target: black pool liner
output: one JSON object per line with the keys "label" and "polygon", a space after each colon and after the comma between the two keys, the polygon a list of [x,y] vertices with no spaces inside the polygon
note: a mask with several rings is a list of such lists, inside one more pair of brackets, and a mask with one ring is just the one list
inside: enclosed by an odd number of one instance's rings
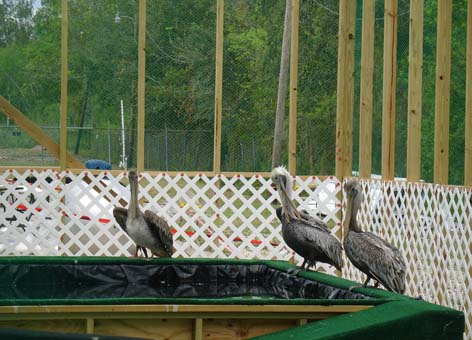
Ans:
{"label": "black pool liner", "polygon": [[73,262],[64,264],[28,263],[18,264],[12,263],[0,264],[0,299],[16,300],[21,299],[33,300],[38,299],[93,299],[142,298],[216,298],[249,297],[265,299],[346,299],[353,300],[371,298],[368,296],[298,276],[296,270],[286,271],[278,270],[264,264],[201,264],[184,263],[166,264],[135,264],[131,263],[113,264],[82,264]]}

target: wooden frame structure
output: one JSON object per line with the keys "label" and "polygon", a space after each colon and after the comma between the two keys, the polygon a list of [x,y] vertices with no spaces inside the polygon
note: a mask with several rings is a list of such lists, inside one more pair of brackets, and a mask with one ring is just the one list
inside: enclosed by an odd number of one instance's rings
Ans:
{"label": "wooden frame structure", "polygon": [[368,305],[332,305],[328,306],[314,305],[164,305],[81,305],[59,306],[0,306],[0,326],[5,326],[23,329],[62,332],[130,336],[148,338],[170,337],[177,332],[186,338],[198,340],[204,338],[203,333],[205,332],[227,338],[245,331],[244,337],[252,337],[274,332],[304,324],[309,320],[320,320],[340,315],[364,310],[374,306]]}
{"label": "wooden frame structure", "polygon": [[[336,140],[335,153],[336,177],[352,176],[354,91],[354,60],[356,9],[356,1],[339,0],[339,31]],[[438,0],[438,15],[436,62],[435,142],[434,147],[434,183],[448,184],[449,133],[451,58],[452,3],[448,0]],[[410,1],[410,25],[408,83],[407,180],[415,182],[420,180],[421,144],[423,29],[424,0]],[[385,0],[383,85],[382,112],[382,178],[389,180],[393,179],[395,168],[395,102],[397,26],[398,0]],[[363,0],[361,41],[362,47],[360,85],[359,169],[361,178],[371,177],[372,153],[373,63],[375,0]],[[217,11],[216,28],[215,104],[214,145],[213,174],[221,174],[221,138],[222,116],[224,0],[214,0]],[[145,86],[146,0],[139,1],[138,71],[138,116],[137,167],[139,171],[144,171]],[[293,24],[291,50],[289,136],[289,170],[296,175],[296,133],[298,61],[298,20],[300,0],[293,0]],[[467,5],[467,39],[465,125],[465,154],[464,185],[472,186],[472,6],[470,0]],[[65,149],[51,143],[49,138],[30,122],[24,119],[19,111],[1,97],[0,108],[24,130],[43,145],[58,158],[61,169],[80,169],[82,165],[73,160]],[[61,121],[60,146],[67,143],[67,39],[68,15],[67,0],[62,0],[61,73]]]}

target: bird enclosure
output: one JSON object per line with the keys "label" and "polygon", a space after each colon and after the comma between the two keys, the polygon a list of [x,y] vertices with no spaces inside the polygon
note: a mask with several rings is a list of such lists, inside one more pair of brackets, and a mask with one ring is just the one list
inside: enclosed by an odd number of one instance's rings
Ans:
{"label": "bird enclosure", "polygon": [[[0,197],[3,211],[1,255],[86,256],[131,256],[135,249],[133,242],[117,225],[112,216],[112,207],[129,198],[126,173],[116,172],[29,171],[21,172],[12,169],[0,176],[3,192]],[[467,327],[470,321],[471,265],[467,259],[472,256],[469,237],[471,233],[471,192],[467,188],[395,181],[361,180],[364,198],[358,218],[360,225],[391,242],[404,254],[407,266],[405,294],[464,311],[468,316]],[[142,207],[154,211],[167,220],[174,235],[175,257],[190,258],[215,258],[292,260],[299,266],[303,259],[293,253],[283,242],[279,223],[274,212],[278,204],[278,194],[271,185],[270,179],[260,175],[215,176],[159,173],[159,174],[142,173],[139,181],[141,188],[140,202]],[[294,178],[294,200],[297,206],[323,219],[338,237],[342,236],[340,227],[343,208],[343,198],[340,180],[335,177],[298,177]],[[332,267],[320,264],[318,270],[359,282],[363,281],[362,274],[346,260],[342,273],[335,272]],[[87,177],[89,184],[84,184]]]}
{"label": "bird enclosure", "polygon": [[[112,212],[113,206],[126,207],[129,201],[127,170],[135,167],[140,175],[140,205],[166,218],[174,235],[175,257],[184,258],[285,260],[299,264],[303,261],[284,244],[275,211],[280,203],[269,179],[285,1],[199,0],[82,1],[52,0],[35,7],[22,11],[12,2],[4,22],[11,34],[0,38],[0,111],[6,115],[0,126],[0,255],[5,256],[123,257],[132,255],[136,246],[116,224]],[[403,252],[407,264],[406,295],[464,311],[467,340],[472,334],[472,0],[305,1],[291,0],[290,65],[284,130],[282,160],[294,178],[293,198],[296,206],[323,220],[340,240],[345,203],[342,185],[351,176],[359,176],[364,197],[358,217],[361,227],[386,239]],[[364,276],[346,260],[341,273],[321,264],[317,270],[361,282]],[[93,158],[109,162],[112,171],[85,170],[85,162]],[[200,320],[185,327],[201,327]]]}

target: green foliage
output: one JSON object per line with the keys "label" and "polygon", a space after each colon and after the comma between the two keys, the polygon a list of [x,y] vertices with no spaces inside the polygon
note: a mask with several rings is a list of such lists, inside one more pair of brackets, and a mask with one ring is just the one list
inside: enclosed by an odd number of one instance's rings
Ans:
{"label": "green foliage", "polygon": [[[147,2],[146,63],[146,127],[149,131],[146,141],[146,165],[156,169],[179,169],[179,161],[189,170],[210,170],[212,165],[214,106],[216,0],[160,0]],[[68,85],[69,125],[94,128],[97,133],[83,132],[80,153],[106,159],[95,151],[107,141],[106,130],[113,129],[112,160],[118,159],[120,138],[120,100],[124,101],[127,149],[132,146],[137,112],[138,32],[138,1],[106,0],[95,1],[69,0],[69,81]],[[239,171],[269,171],[270,167],[285,5],[285,0],[225,0],[224,42],[223,127],[222,170]],[[39,124],[58,126],[60,97],[61,5],[60,0],[42,0],[40,8],[35,8],[33,0],[1,0],[0,5],[0,93]],[[301,1],[299,33],[297,170],[299,174],[334,174],[337,75],[338,15],[337,1],[319,0],[315,1]],[[450,183],[461,183],[463,178],[466,27],[466,0],[453,1],[452,64],[450,134]],[[437,0],[425,1],[424,30],[422,149],[421,177],[430,182],[433,177]],[[399,0],[397,86],[396,175],[404,177],[406,169],[406,154],[408,75],[409,0]],[[378,1],[376,9],[375,40],[373,147],[373,173],[380,173],[381,151],[383,44],[383,2]],[[362,1],[358,1],[356,33],[356,97],[354,117],[354,171],[358,166],[359,77]],[[73,148],[80,137],[80,133],[74,132],[69,135],[69,148]],[[282,160],[287,161],[286,146]]]}

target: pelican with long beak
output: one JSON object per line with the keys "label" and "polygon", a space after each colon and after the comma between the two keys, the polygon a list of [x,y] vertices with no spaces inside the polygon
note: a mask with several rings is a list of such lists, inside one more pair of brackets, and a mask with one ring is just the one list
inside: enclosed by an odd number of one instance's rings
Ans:
{"label": "pelican with long beak", "polygon": [[289,247],[299,255],[304,258],[302,269],[309,268],[314,266],[316,270],[316,262],[320,262],[327,263],[334,266],[340,271],[342,267],[342,247],[339,241],[331,234],[330,230],[324,222],[312,217],[304,211],[298,211],[295,206],[292,200],[292,191],[293,181],[291,176],[283,166],[272,169],[271,178],[280,196],[282,206],[276,209],[276,213],[282,224],[282,235],[285,242]]}
{"label": "pelican with long beak", "polygon": [[356,180],[351,180],[344,185],[344,189],[347,196],[347,202],[343,227],[343,244],[345,252],[347,256],[354,266],[367,276],[363,286],[366,287],[371,278],[382,284],[386,289],[403,294],[405,290],[405,263],[402,255],[398,249],[373,233],[367,232],[363,232],[358,224],[357,217],[357,213],[360,207],[363,195],[361,187]]}
{"label": "pelican with long beak", "polygon": [[115,207],[113,211],[114,216],[120,226],[130,237],[137,245],[136,254],[140,248],[147,258],[146,248],[150,249],[152,254],[161,257],[171,257],[174,251],[173,244],[173,238],[167,221],[150,210],[146,210],[143,214],[139,208],[138,195],[138,176],[136,171],[131,170],[128,175],[131,194],[130,198],[129,209],[119,207]]}

